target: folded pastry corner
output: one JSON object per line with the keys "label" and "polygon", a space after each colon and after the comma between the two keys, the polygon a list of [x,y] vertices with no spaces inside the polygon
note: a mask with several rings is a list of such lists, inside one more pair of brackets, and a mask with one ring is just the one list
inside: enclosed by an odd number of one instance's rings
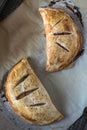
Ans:
{"label": "folded pastry corner", "polygon": [[45,31],[46,35],[46,51],[47,57],[46,70],[50,72],[58,71],[64,68],[70,64],[75,58],[81,50],[82,48],[82,36],[80,30],[74,21],[68,13],[66,13],[64,9],[60,8],[42,7],[40,8],[39,9],[40,13],[42,17],[44,24]]}
{"label": "folded pastry corner", "polygon": [[10,71],[7,77],[7,79],[5,83],[5,90],[6,96],[10,104],[14,111],[15,112],[21,117],[30,123],[30,124],[45,125],[61,120],[63,117],[63,115],[56,109],[51,100],[46,90],[34,72],[31,67],[26,58],[24,58],[16,64]]}

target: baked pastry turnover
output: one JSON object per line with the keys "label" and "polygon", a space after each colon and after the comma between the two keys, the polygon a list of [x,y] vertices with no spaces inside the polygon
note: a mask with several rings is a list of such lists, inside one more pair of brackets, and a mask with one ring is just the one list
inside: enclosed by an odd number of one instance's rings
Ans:
{"label": "baked pastry turnover", "polygon": [[19,116],[23,118],[30,123],[33,124],[41,125],[45,125],[51,123],[55,121],[57,121],[63,118],[63,115],[56,109],[51,100],[46,90],[30,66],[26,58],[24,58],[13,67],[10,71],[7,77],[7,79],[5,85],[6,96],[9,102],[13,109]]}
{"label": "baked pastry turnover", "polygon": [[55,8],[45,7],[41,7],[43,8],[39,8],[40,13],[43,19],[45,30],[47,43],[46,46],[47,59],[46,68],[47,71],[51,72],[60,70],[66,67],[71,63],[72,63],[74,59],[78,54],[80,50],[81,52],[82,46],[82,37],[79,29],[73,20],[68,13],[65,12],[64,9],[60,8]]}

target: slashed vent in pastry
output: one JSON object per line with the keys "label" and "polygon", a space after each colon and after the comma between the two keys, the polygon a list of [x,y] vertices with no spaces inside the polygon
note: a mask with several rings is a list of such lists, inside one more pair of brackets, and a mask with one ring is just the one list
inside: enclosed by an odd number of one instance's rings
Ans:
{"label": "slashed vent in pastry", "polygon": [[51,100],[46,90],[30,66],[26,58],[24,58],[13,67],[10,71],[7,77],[7,79],[5,85],[6,96],[9,102],[13,109],[18,115],[26,120],[30,123],[32,124],[43,125],[51,123],[55,121],[57,121],[63,118],[63,115],[56,109]]}
{"label": "slashed vent in pastry", "polygon": [[58,8],[58,9],[47,7],[41,7],[43,8],[39,8],[40,13],[43,19],[45,30],[47,43],[46,45],[47,61],[46,66],[46,70],[50,72],[57,71],[62,69],[69,65],[74,59],[77,55],[81,49],[82,47],[82,37],[78,27],[77,26],[74,22],[72,18],[63,10],[65,9]]}

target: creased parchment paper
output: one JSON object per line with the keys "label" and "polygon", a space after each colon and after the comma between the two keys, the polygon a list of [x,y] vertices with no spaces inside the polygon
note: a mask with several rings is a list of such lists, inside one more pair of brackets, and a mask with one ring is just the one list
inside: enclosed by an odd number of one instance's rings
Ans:
{"label": "creased parchment paper", "polygon": [[87,32],[87,6],[87,1],[85,0],[74,0],[74,1],[78,7],[79,6],[81,11],[83,15],[84,27],[85,25],[84,31],[85,39],[84,44],[85,50],[84,55],[80,57],[73,68],[54,73],[49,73],[45,72],[46,52],[45,48],[46,42],[46,40],[44,36],[44,29],[42,20],[40,15],[38,11],[39,6],[47,5],[49,1],[47,0],[25,0],[23,4],[22,4],[10,15],[4,21],[0,23],[0,81],[2,82],[3,77],[6,73],[12,66],[13,65],[23,57],[31,57],[31,64],[34,70],[44,85],[50,95],[53,102],[60,112],[64,114],[65,118],[61,121],[47,126],[32,126],[25,122],[15,115],[11,109],[10,108],[7,102],[3,102],[1,98],[0,99],[0,130],[53,130],[66,130],[81,114],[85,106],[87,106],[87,41]]}

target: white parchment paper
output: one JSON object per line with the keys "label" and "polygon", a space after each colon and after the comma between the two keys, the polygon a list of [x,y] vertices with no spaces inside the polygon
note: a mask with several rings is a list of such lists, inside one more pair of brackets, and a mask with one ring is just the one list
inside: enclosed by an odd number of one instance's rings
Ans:
{"label": "white parchment paper", "polygon": [[22,120],[13,113],[9,106],[7,102],[3,103],[2,99],[0,97],[0,108],[2,109],[0,112],[0,130],[52,130],[65,130],[81,115],[83,110],[86,105],[87,107],[87,32],[87,1],[85,0],[74,0],[75,4],[80,7],[80,9],[83,15],[84,27],[85,25],[84,31],[85,39],[84,44],[85,50],[84,55],[80,57],[73,68],[54,73],[49,73],[45,72],[46,52],[45,48],[46,42],[46,40],[44,36],[44,29],[42,20],[38,10],[39,7],[48,4],[49,0],[25,0],[23,4],[19,7],[10,15],[2,22],[0,24],[0,81],[2,81],[3,77],[8,70],[18,61],[23,57],[31,57],[31,63],[34,70],[44,85],[50,95],[53,102],[60,112],[64,114],[65,118],[61,121],[57,123],[46,126],[32,126]]}

